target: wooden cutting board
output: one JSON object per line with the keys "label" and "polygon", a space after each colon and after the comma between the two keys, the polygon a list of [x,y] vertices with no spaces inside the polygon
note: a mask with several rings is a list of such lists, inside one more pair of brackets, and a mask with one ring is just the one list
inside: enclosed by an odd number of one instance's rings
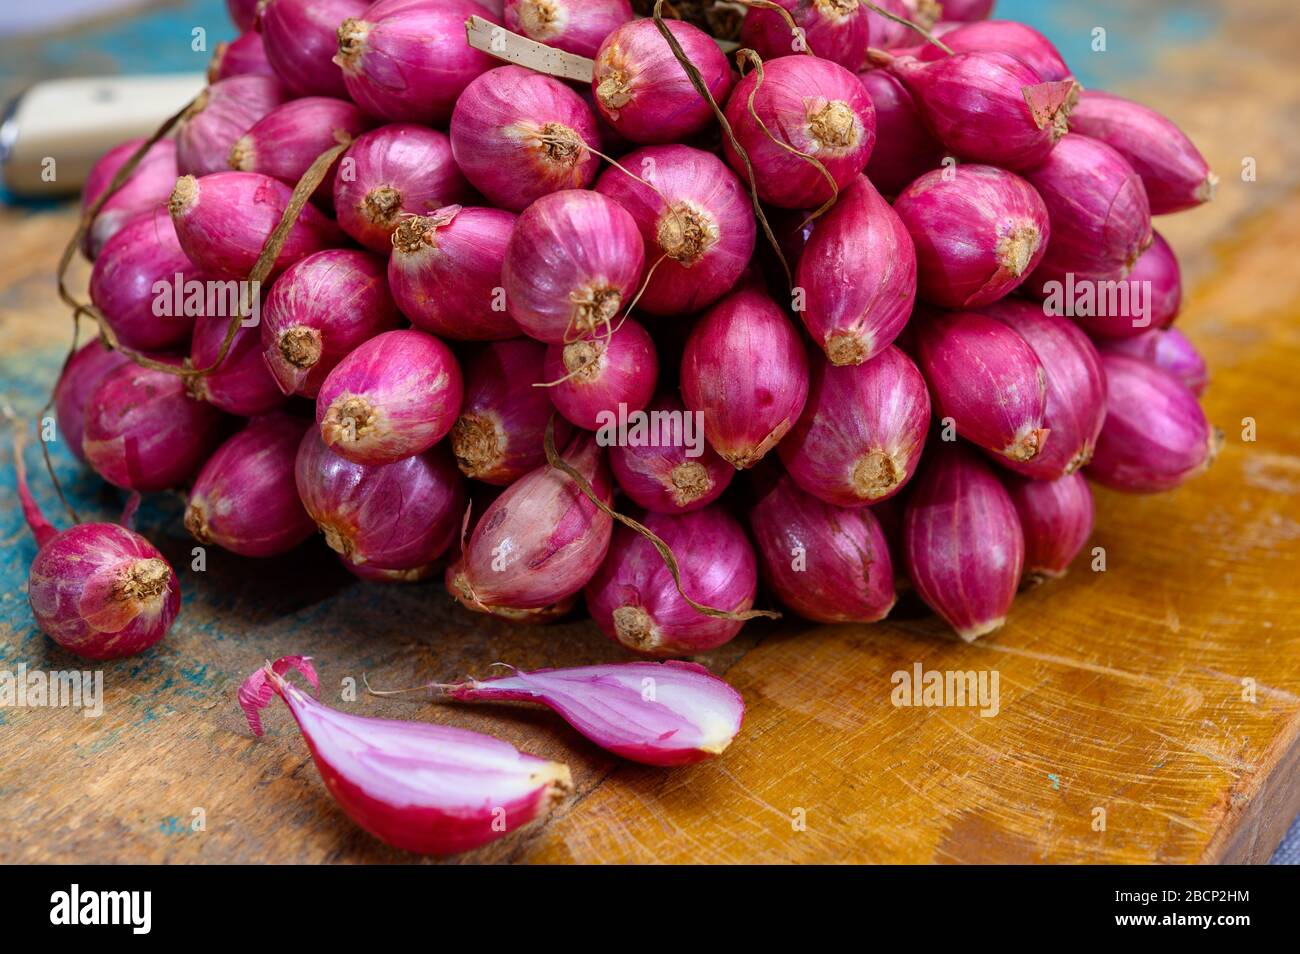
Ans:
{"label": "wooden cutting board", "polygon": [[[1300,154],[1293,122],[1300,94],[1290,43],[1296,20],[1288,2],[1268,2],[1240,15],[1226,6],[1210,40],[1177,44],[1124,88],[1181,121],[1225,180],[1213,206],[1156,222],[1185,261],[1188,294],[1181,326],[1208,355],[1214,375],[1206,410],[1228,439],[1211,472],[1172,494],[1133,498],[1099,491],[1095,541],[1107,554],[1104,573],[1081,557],[1065,580],[1022,594],[1004,631],[970,646],[953,639],[933,619],[903,605],[894,620],[875,626],[816,627],[794,620],[752,625],[732,644],[702,660],[740,689],[749,706],[744,731],[724,757],[685,770],[657,771],[612,760],[545,711],[522,707],[454,708],[419,699],[340,698],[348,680],[392,687],[487,673],[491,662],[556,666],[622,658],[587,621],[523,630],[453,610],[439,586],[383,587],[352,582],[320,544],[290,558],[254,564],[211,551],[206,573],[192,573],[176,500],[162,498],[145,512],[146,528],[181,572],[185,603],[181,621],[161,648],[104,668],[105,712],[97,719],[60,709],[0,708],[0,861],[366,862],[410,860],[358,831],[330,800],[284,710],[269,711],[267,738],[252,740],[233,697],[240,680],[264,659],[297,652],[315,656],[327,701],[351,711],[479,728],[571,766],[577,790],[550,818],[457,861],[600,862],[1205,862],[1266,860],[1300,806],[1300,274]],[[69,212],[3,213],[6,254],[0,258],[0,378],[6,398],[27,414],[41,405],[71,329],[52,292],[52,265],[73,220]],[[19,524],[7,464],[0,477],[0,668],[75,669],[78,663],[34,630],[22,588],[34,545]],[[991,718],[972,708],[898,707],[891,702],[893,672],[923,670],[997,671],[1001,705]],[[58,453],[58,471],[82,510],[110,516],[121,501]],[[42,502],[58,513],[47,479],[36,469]],[[1256,159],[1258,181],[1241,182],[1243,157]],[[1243,419],[1254,419],[1257,440],[1243,441]]]}

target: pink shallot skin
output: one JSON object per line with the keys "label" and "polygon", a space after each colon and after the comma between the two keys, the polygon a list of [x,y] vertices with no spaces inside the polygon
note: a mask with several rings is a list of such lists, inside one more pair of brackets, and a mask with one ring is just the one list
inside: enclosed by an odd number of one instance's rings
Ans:
{"label": "pink shallot skin", "polygon": [[[760,199],[782,208],[815,209],[849,186],[866,166],[876,141],[875,107],[855,74],[828,60],[798,54],[765,62],[760,85],[758,68],[751,71],[737,84],[727,101],[725,113],[737,140],[747,153],[757,179]],[[730,167],[747,181],[747,168],[728,138],[723,139],[724,155]],[[818,166],[790,151],[789,147],[816,158],[835,183],[834,189]],[[753,113],[748,104],[752,93]]]}
{"label": "pink shallot skin", "polygon": [[619,26],[633,20],[635,14],[628,0],[506,0],[503,19],[506,28],[536,41],[580,56],[594,57],[606,37]]}
{"label": "pink shallot skin", "polygon": [[64,369],[55,390],[55,406],[58,435],[72,453],[84,463],[85,459],[82,448],[83,427],[88,399],[103,378],[130,360],[119,351],[106,349],[99,339],[94,339],[79,349]]}
{"label": "pink shallot skin", "polygon": [[595,190],[613,199],[631,214],[641,232],[649,265],[655,266],[637,303],[637,308],[653,315],[679,315],[698,311],[712,304],[734,286],[753,255],[757,227],[750,196],[739,178],[715,155],[685,145],[671,144],[638,149],[620,158],[621,168],[608,168],[596,182]]}
{"label": "pink shallot skin", "polygon": [[1039,582],[1063,576],[1071,562],[1087,542],[1093,528],[1094,506],[1089,484],[1080,471],[1052,480],[1035,480],[1004,474],[1002,479],[1016,509],[1025,539],[1025,579],[1030,582]]}
{"label": "pink shallot skin", "polygon": [[643,409],[654,394],[659,370],[657,354],[651,337],[639,323],[627,317],[609,335],[599,333],[565,345],[552,344],[547,348],[543,365],[543,379],[553,385],[546,389],[555,407],[565,419],[576,426],[598,432],[606,420],[617,420],[621,405],[629,413]]}
{"label": "pink shallot skin", "polygon": [[[693,138],[714,121],[713,110],[692,84],[653,19],[632,20],[608,33],[595,56],[591,89],[598,111],[616,132],[632,142],[646,144],[674,142]],[[700,73],[704,84],[718,105],[724,103],[733,82],[728,60],[713,39],[697,27],[679,20],[664,20],[666,26]]]}
{"label": "pink shallot skin", "polygon": [[858,507],[882,501],[899,492],[916,471],[924,447],[932,409],[924,378],[910,358],[893,345],[863,365],[835,367],[819,354],[813,357],[808,399],[798,423],[778,446],[778,453],[788,473],[803,490],[839,507]]}
{"label": "pink shallot skin", "polygon": [[1071,130],[1104,142],[1123,156],[1141,178],[1153,214],[1165,214],[1192,208],[1213,198],[1218,179],[1189,138],[1171,121],[1152,109],[1113,94],[1099,91],[1085,91],[1070,117]]}
{"label": "pink shallot skin", "polygon": [[[82,243],[82,249],[87,258],[94,261],[109,238],[135,218],[165,204],[177,175],[177,148],[174,140],[163,139],[153,145],[122,185],[104,204],[88,229]],[[112,182],[117,173],[144,143],[144,139],[131,139],[107,151],[92,167],[83,186],[81,205],[83,212],[87,211]]]}
{"label": "pink shallot skin", "polygon": [[808,50],[853,71],[861,66],[871,39],[871,26],[867,8],[854,0],[776,0],[792,17],[801,33],[797,38],[780,12],[771,9],[753,8],[748,10],[743,21],[740,41],[742,45],[756,50],[765,61]]}
{"label": "pink shallot skin", "polygon": [[[542,609],[581,590],[596,572],[609,547],[613,520],[594,505],[569,475],[546,464],[511,484],[484,512],[465,545],[463,561],[448,578],[449,587],[465,605],[487,612]],[[580,431],[558,454],[588,481],[597,497],[609,506],[612,501],[612,488],[604,452],[592,435]]]}
{"label": "pink shallot skin", "polygon": [[227,11],[233,24],[242,31],[246,31],[252,29],[256,20],[258,4],[259,0],[226,0]]}
{"label": "pink shallot skin", "polygon": [[[316,96],[295,99],[274,108],[250,127],[233,145],[229,157],[231,169],[268,175],[293,187],[322,153],[360,134],[374,124],[353,103],[331,97]],[[337,160],[316,190],[315,197],[327,208],[331,204]]]}
{"label": "pink shallot skin", "polygon": [[178,174],[200,176],[228,170],[230,153],[235,143],[250,127],[288,100],[288,92],[277,78],[258,75],[227,77],[215,82],[201,92],[178,123],[176,134],[176,162]]}
{"label": "pink shallot skin", "polygon": [[1047,207],[1030,184],[1013,173],[990,166],[963,163],[954,168],[928,172],[904,189],[892,205],[911,235],[917,255],[918,282],[917,297],[929,304],[950,308],[975,308],[1003,298],[1025,281],[1046,254],[1050,233]]}
{"label": "pink shallot skin", "polygon": [[242,34],[233,41],[218,43],[208,69],[209,85],[234,76],[247,75],[259,75],[275,78],[274,70],[266,56],[265,50],[260,34],[250,31]]}
{"label": "pink shallot skin", "polygon": [[316,401],[316,420],[322,437],[334,452],[354,462],[375,465],[390,463],[427,450],[449,433],[460,411],[463,389],[461,370],[451,350],[438,339],[421,331],[401,329],[382,333],[358,346],[331,371],[322,385]]}
{"label": "pink shallot skin", "polygon": [[668,767],[692,764],[723,753],[741,729],[745,708],[743,698],[728,684],[697,663],[673,660],[661,662],[641,661],[560,669],[542,669],[442,687],[450,698],[464,702],[524,701],[547,705],[590,741],[622,758],[653,766]]}
{"label": "pink shallot skin", "polygon": [[454,158],[472,185],[496,206],[519,213],[540,197],[559,190],[588,188],[599,170],[600,160],[590,149],[599,149],[601,140],[594,114],[578,94],[559,80],[510,64],[487,71],[472,82],[458,100],[451,119],[450,134]]}
{"label": "pink shallot skin", "polygon": [[864,175],[859,177],[842,191],[835,206],[817,221],[796,268],[796,287],[804,292],[800,315],[810,335],[835,365],[861,364],[883,351],[900,334],[912,313],[917,287],[917,258],[914,243],[901,218]]}
{"label": "pink shallot skin", "polygon": [[201,317],[196,321],[190,355],[190,366],[199,369],[214,368],[208,374],[187,379],[187,391],[191,397],[208,402],[228,413],[243,417],[249,417],[271,412],[285,403],[286,397],[263,358],[259,331],[257,327],[240,325],[224,358],[217,364],[231,318],[224,314]]}
{"label": "pink shallot skin", "polygon": [[877,141],[865,170],[866,175],[882,194],[893,196],[922,174],[938,167],[944,155],[944,149],[925,125],[913,96],[900,81],[886,70],[874,69],[859,74],[859,78],[872,100],[876,110]]}
{"label": "pink shallot skin", "polygon": [[[1014,55],[1035,70],[1044,82],[1074,80],[1074,76],[1053,44],[1040,32],[1027,24],[1006,20],[968,22],[942,34],[943,43],[955,52],[998,51]],[[936,45],[923,42],[916,47],[918,60],[929,61],[941,59],[948,54]]]}
{"label": "pink shallot skin", "polygon": [[493,57],[468,45],[464,26],[470,16],[483,16],[487,12],[472,0],[440,0],[436,3],[401,0],[380,0],[363,13],[345,20],[338,29],[338,51],[333,61],[342,71],[343,82],[351,99],[372,115],[385,120],[445,126],[461,93],[471,81],[497,63]]}
{"label": "pink shallot skin", "polygon": [[506,742],[473,731],[425,723],[365,718],[329,708],[294,687],[283,674],[297,668],[317,690],[318,680],[308,657],[284,657],[254,672],[239,690],[239,699],[255,736],[263,735],[258,709],[269,704],[272,692],[279,695],[294,717],[329,793],[359,826],[391,846],[418,854],[450,855],[480,847],[540,816],[573,788],[568,766],[522,753]]}
{"label": "pink shallot skin", "polygon": [[1151,329],[1136,337],[1120,339],[1110,338],[1099,338],[1094,341],[1099,351],[1105,354],[1125,354],[1170,372],[1187,386],[1196,396],[1202,396],[1208,384],[1208,370],[1205,360],[1190,341],[1179,329],[1172,327],[1164,329]]}
{"label": "pink shallot skin", "polygon": [[338,29],[348,17],[360,17],[372,5],[370,0],[262,0],[257,14],[257,28],[262,37],[266,54],[281,81],[298,97],[317,95],[343,98],[348,96],[343,74],[333,61],[338,48]]}
{"label": "pink shallot skin", "polygon": [[[1112,315],[1108,297],[1106,306],[1100,308],[1101,293],[1093,299],[1099,303],[1090,309],[1074,307],[1071,319],[1090,335],[1099,340],[1122,341],[1142,336],[1150,330],[1167,328],[1174,320],[1181,309],[1182,291],[1181,269],[1172,248],[1158,232],[1152,231],[1152,244],[1141,253],[1128,277],[1122,280],[1116,302],[1145,303],[1142,313],[1136,313],[1133,306],[1116,308],[1117,313]],[[1055,303],[1045,301],[1045,307]]]}
{"label": "pink shallot skin", "polygon": [[968,643],[1001,627],[1014,599],[1024,566],[1025,543],[1015,506],[991,468],[968,444],[935,442],[905,503],[902,544],[907,573],[920,597]]}
{"label": "pink shallot skin", "polygon": [[748,516],[764,582],[785,605],[804,618],[824,623],[875,622],[887,616],[895,602],[895,570],[885,534],[872,508],[840,508],[802,491],[787,474],[771,471],[761,475],[755,501]]}

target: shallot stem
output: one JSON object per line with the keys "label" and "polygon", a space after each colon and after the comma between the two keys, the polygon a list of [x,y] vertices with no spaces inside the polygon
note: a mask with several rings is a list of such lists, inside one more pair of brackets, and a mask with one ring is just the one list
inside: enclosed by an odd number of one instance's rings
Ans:
{"label": "shallot stem", "polygon": [[22,452],[24,441],[24,429],[11,407],[6,403],[0,409],[11,424],[15,424],[12,445],[18,495],[25,519],[36,541],[38,548],[42,547],[51,539],[57,535],[57,531],[44,516],[30,491]]}

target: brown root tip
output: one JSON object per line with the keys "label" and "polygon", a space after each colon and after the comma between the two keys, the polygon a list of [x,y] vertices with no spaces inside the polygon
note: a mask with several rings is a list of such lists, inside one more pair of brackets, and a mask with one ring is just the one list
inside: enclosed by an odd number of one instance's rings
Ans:
{"label": "brown root tip", "polygon": [[392,242],[395,250],[409,254],[414,253],[426,246],[432,246],[435,227],[431,219],[424,216],[413,216],[401,220],[392,235]]}
{"label": "brown root tip", "polygon": [[1031,223],[1024,223],[1013,228],[998,240],[995,252],[996,260],[1001,269],[1016,277],[1020,277],[1025,271],[1040,245],[1042,238],[1041,232],[1037,226]]}
{"label": "brown root tip", "polygon": [[166,591],[170,583],[171,571],[167,562],[159,558],[139,559],[128,566],[112,588],[111,598],[118,602],[146,603],[154,600]]}
{"label": "brown root tip", "polygon": [[383,185],[370,190],[365,196],[362,210],[367,220],[376,225],[390,227],[396,223],[402,206],[403,197],[399,191],[388,185]]}
{"label": "brown root tip", "polygon": [[168,201],[169,212],[173,217],[183,213],[189,209],[197,199],[198,191],[197,179],[191,175],[186,175],[178,178]]}
{"label": "brown root tip", "polygon": [[542,127],[541,132],[543,154],[550,162],[563,167],[571,167],[577,165],[586,154],[585,143],[574,129],[561,123],[549,122]]}
{"label": "brown root tip", "polygon": [[[182,124],[192,119],[200,113],[207,107],[210,97],[210,90],[206,86],[195,98],[187,108],[184,113],[181,119]],[[218,50],[229,45],[224,43],[219,45]],[[214,60],[214,69],[218,64]]]}
{"label": "brown root tip", "polygon": [[960,638],[966,642],[973,642],[979,638],[995,631],[1003,626],[1006,621],[1006,616],[998,618],[956,630]]}
{"label": "brown root tip", "polygon": [[566,764],[557,762],[550,762],[537,777],[538,782],[549,783],[540,810],[545,811],[561,801],[575,790],[570,770]]}
{"label": "brown root tip", "polygon": [[825,338],[825,351],[832,364],[837,366],[854,365],[860,365],[866,360],[869,350],[865,341],[857,334],[845,332],[835,332]]}
{"label": "brown root tip", "polygon": [[1088,464],[1092,459],[1095,449],[1095,445],[1090,442],[1084,444],[1080,449],[1067,463],[1065,470],[1066,475],[1072,474]]}
{"label": "brown root tip", "polygon": [[1214,199],[1219,181],[1219,177],[1214,172],[1210,171],[1202,182],[1198,186],[1194,194],[1196,199],[1202,203],[1211,201]]}
{"label": "brown root tip", "polygon": [[859,0],[814,0],[814,6],[821,12],[830,17],[843,20],[852,16],[860,7]]}
{"label": "brown root tip", "polygon": [[1058,571],[1041,567],[1025,568],[1023,576],[1022,587],[1029,588],[1040,586],[1053,580],[1059,579],[1067,575],[1065,570]]}
{"label": "brown root tip", "polygon": [[807,114],[809,132],[823,150],[847,150],[856,145],[859,135],[856,117],[852,109],[844,101],[834,100]]}
{"label": "brown root tip", "polygon": [[319,329],[302,326],[294,326],[283,332],[278,341],[278,349],[280,354],[287,363],[301,370],[313,368],[319,360],[322,352],[322,338]]}
{"label": "brown root tip", "polygon": [[332,61],[346,72],[355,72],[360,66],[359,61],[363,53],[366,39],[370,29],[370,24],[360,19],[349,17],[337,29],[338,52]]}
{"label": "brown root tip", "polygon": [[234,143],[228,158],[228,164],[233,170],[251,171],[255,161],[255,149],[249,136],[243,136]]}
{"label": "brown root tip", "polygon": [[354,396],[344,396],[335,400],[328,409],[321,424],[322,434],[327,444],[344,443],[354,443],[371,435],[378,425],[378,416],[371,404],[363,398]]}
{"label": "brown root tip", "polygon": [[695,461],[687,461],[675,466],[669,474],[672,498],[677,506],[684,507],[706,495],[713,489],[713,483],[705,466]]}
{"label": "brown root tip", "polygon": [[1225,444],[1226,436],[1224,431],[1216,427],[1211,427],[1209,437],[1207,443],[1207,455],[1201,471],[1207,470],[1214,462]]}
{"label": "brown root tip", "polygon": [[939,0],[917,0],[916,8],[912,18],[913,22],[928,31],[939,21],[942,15],[942,6]]}
{"label": "brown root tip", "polygon": [[652,618],[643,608],[634,606],[623,606],[614,610],[613,619],[617,638],[624,645],[641,652],[655,652],[660,643]]}
{"label": "brown root tip", "polygon": [[559,13],[554,0],[521,0],[516,5],[515,12],[521,32],[531,39],[541,42],[551,38],[556,31],[556,25],[559,19]]}
{"label": "brown root tip", "polygon": [[693,208],[686,203],[682,202],[674,205],[660,217],[657,227],[657,242],[669,258],[688,268],[701,258],[720,238],[720,229],[712,216]]}
{"label": "brown root tip", "polygon": [[1030,429],[1019,437],[1002,451],[1003,455],[1012,460],[1022,462],[1030,460],[1039,454],[1050,433],[1049,429],[1044,428]]}
{"label": "brown root tip", "polygon": [[632,85],[629,77],[625,72],[615,69],[611,69],[603,73],[596,87],[595,96],[599,103],[616,118],[619,110],[626,106],[632,100]]}
{"label": "brown root tip", "polygon": [[204,544],[212,544],[212,539],[206,516],[206,508],[200,500],[196,499],[190,501],[184,514],[183,523],[186,529],[195,539]]}
{"label": "brown root tip", "polygon": [[356,565],[361,565],[366,562],[364,556],[358,557],[355,553],[355,545],[352,538],[344,529],[332,524],[322,524],[321,529],[329,547]]}
{"label": "brown root tip", "polygon": [[881,450],[873,450],[859,459],[854,467],[852,481],[855,493],[861,498],[868,500],[877,500],[893,492],[903,480],[906,471],[892,456]]}
{"label": "brown root tip", "polygon": [[596,376],[605,350],[604,342],[596,340],[580,340],[566,345],[562,352],[562,363],[567,373],[573,378],[581,380],[590,380]]}
{"label": "brown root tip", "polygon": [[606,286],[599,286],[586,289],[572,296],[573,306],[572,323],[579,334],[593,334],[608,326],[617,315],[621,307],[622,295],[618,289]]}
{"label": "brown root tip", "polygon": [[451,447],[460,469],[467,477],[474,478],[489,472],[497,466],[501,456],[499,432],[494,423],[485,416],[473,413],[464,413],[455,421],[450,434]]}

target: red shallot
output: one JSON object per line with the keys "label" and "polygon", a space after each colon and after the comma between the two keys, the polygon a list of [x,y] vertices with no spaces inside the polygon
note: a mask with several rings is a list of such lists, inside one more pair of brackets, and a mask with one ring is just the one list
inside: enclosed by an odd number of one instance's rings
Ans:
{"label": "red shallot", "polygon": [[242,32],[253,28],[256,18],[259,4],[259,0],[226,0],[226,7],[231,20]]}
{"label": "red shallot", "polygon": [[[944,32],[942,38],[943,44],[956,53],[979,51],[999,51],[1013,55],[1033,69],[1043,81],[1074,81],[1074,76],[1055,46],[1040,32],[1028,24],[1004,20],[970,22]],[[939,60],[948,54],[935,44],[924,43],[918,46],[917,57],[924,61]]]}
{"label": "red shallot", "polygon": [[565,419],[579,427],[595,431],[620,414],[642,410],[653,395],[658,377],[658,359],[653,341],[642,326],[631,319],[624,319],[608,336],[599,334],[562,345],[554,343],[547,348],[543,366],[543,378],[551,385],[548,389],[553,404]]}
{"label": "red shallot", "polygon": [[1082,473],[1076,472],[1054,479],[1034,480],[1003,474],[1003,481],[1017,512],[1025,543],[1024,576],[1031,582],[1039,582],[1063,576],[1071,562],[1087,542],[1093,527],[1094,508],[1090,489]]}
{"label": "red shallot", "polygon": [[260,0],[257,28],[261,34],[267,56],[280,79],[297,96],[319,95],[341,97],[348,96],[343,75],[333,61],[338,48],[338,30],[347,18],[361,16],[371,5],[371,0]]}
{"label": "red shallot", "polygon": [[[253,124],[231,147],[228,166],[239,171],[263,173],[293,186],[301,179],[319,155],[328,149],[359,134],[371,125],[370,121],[352,102],[323,96],[310,96],[292,100],[275,108]],[[333,179],[338,166],[337,161],[316,191],[328,202],[333,192]]]}
{"label": "red shallot", "polygon": [[508,29],[536,41],[580,56],[595,57],[605,37],[622,24],[632,21],[634,14],[629,0],[505,0],[503,22]]}
{"label": "red shallot", "polygon": [[260,34],[250,31],[242,34],[233,41],[218,43],[208,69],[208,82],[212,84],[234,76],[245,75],[277,76],[266,55]]}
{"label": "red shallot", "polygon": [[910,92],[898,79],[887,71],[876,69],[859,74],[859,78],[871,98],[876,110],[877,141],[865,170],[867,177],[885,195],[895,195],[920,175],[938,167],[945,151],[929,131]]}
{"label": "red shallot", "polygon": [[776,0],[790,15],[795,27],[793,32],[785,16],[778,11],[759,7],[750,8],[744,17],[740,38],[741,44],[756,50],[765,61],[810,50],[817,56],[834,62],[850,70],[856,70],[861,66],[871,40],[868,10],[856,0]]}
{"label": "red shallot", "polygon": [[1173,322],[1181,309],[1182,289],[1181,270],[1173,250],[1159,233],[1152,231],[1152,244],[1142,252],[1126,278],[1118,282],[1076,282],[1066,276],[1058,295],[1049,289],[1044,305],[1048,310],[1068,316],[1091,335],[1100,340],[1118,341],[1143,335],[1152,329],[1165,328]]}
{"label": "red shallot", "polygon": [[[81,247],[88,259],[95,260],[106,242],[131,221],[164,205],[177,176],[177,146],[173,140],[163,139],[152,145],[119,189],[108,198],[87,230]],[[87,176],[82,193],[82,213],[86,212],[107,189],[118,172],[143,144],[144,139],[131,139],[109,150],[94,164]]]}
{"label": "red shallot", "polygon": [[604,441],[610,448],[610,467],[620,489],[638,506],[660,513],[683,513],[700,509],[719,498],[732,481],[737,471],[705,443],[701,415],[690,413],[673,393],[664,391],[648,405],[641,425],[630,424],[622,438]]}
{"label": "red shallot", "polygon": [[176,130],[176,165],[178,174],[200,176],[228,170],[230,153],[237,140],[253,125],[287,100],[287,92],[277,78],[258,75],[244,75],[218,80],[200,92],[178,123]]}
{"label": "red shallot", "polygon": [[240,324],[223,359],[221,352],[231,319],[222,313],[200,317],[196,322],[190,355],[190,366],[197,369],[211,369],[208,373],[191,377],[186,382],[191,397],[208,402],[228,413],[244,417],[264,414],[284,404],[285,396],[263,358],[259,330],[251,325]]}
{"label": "red shallot", "polygon": [[1094,343],[1103,354],[1125,354],[1168,371],[1180,380],[1195,394],[1199,396],[1203,393],[1208,383],[1208,372],[1205,360],[1182,332],[1176,328],[1150,329],[1135,337],[1122,339],[1110,338],[1100,338]]}
{"label": "red shallot", "polygon": [[55,405],[57,432],[73,455],[84,462],[82,446],[83,428],[87,401],[102,379],[130,359],[119,351],[107,349],[97,338],[81,347],[74,355],[63,370],[55,390]]}

